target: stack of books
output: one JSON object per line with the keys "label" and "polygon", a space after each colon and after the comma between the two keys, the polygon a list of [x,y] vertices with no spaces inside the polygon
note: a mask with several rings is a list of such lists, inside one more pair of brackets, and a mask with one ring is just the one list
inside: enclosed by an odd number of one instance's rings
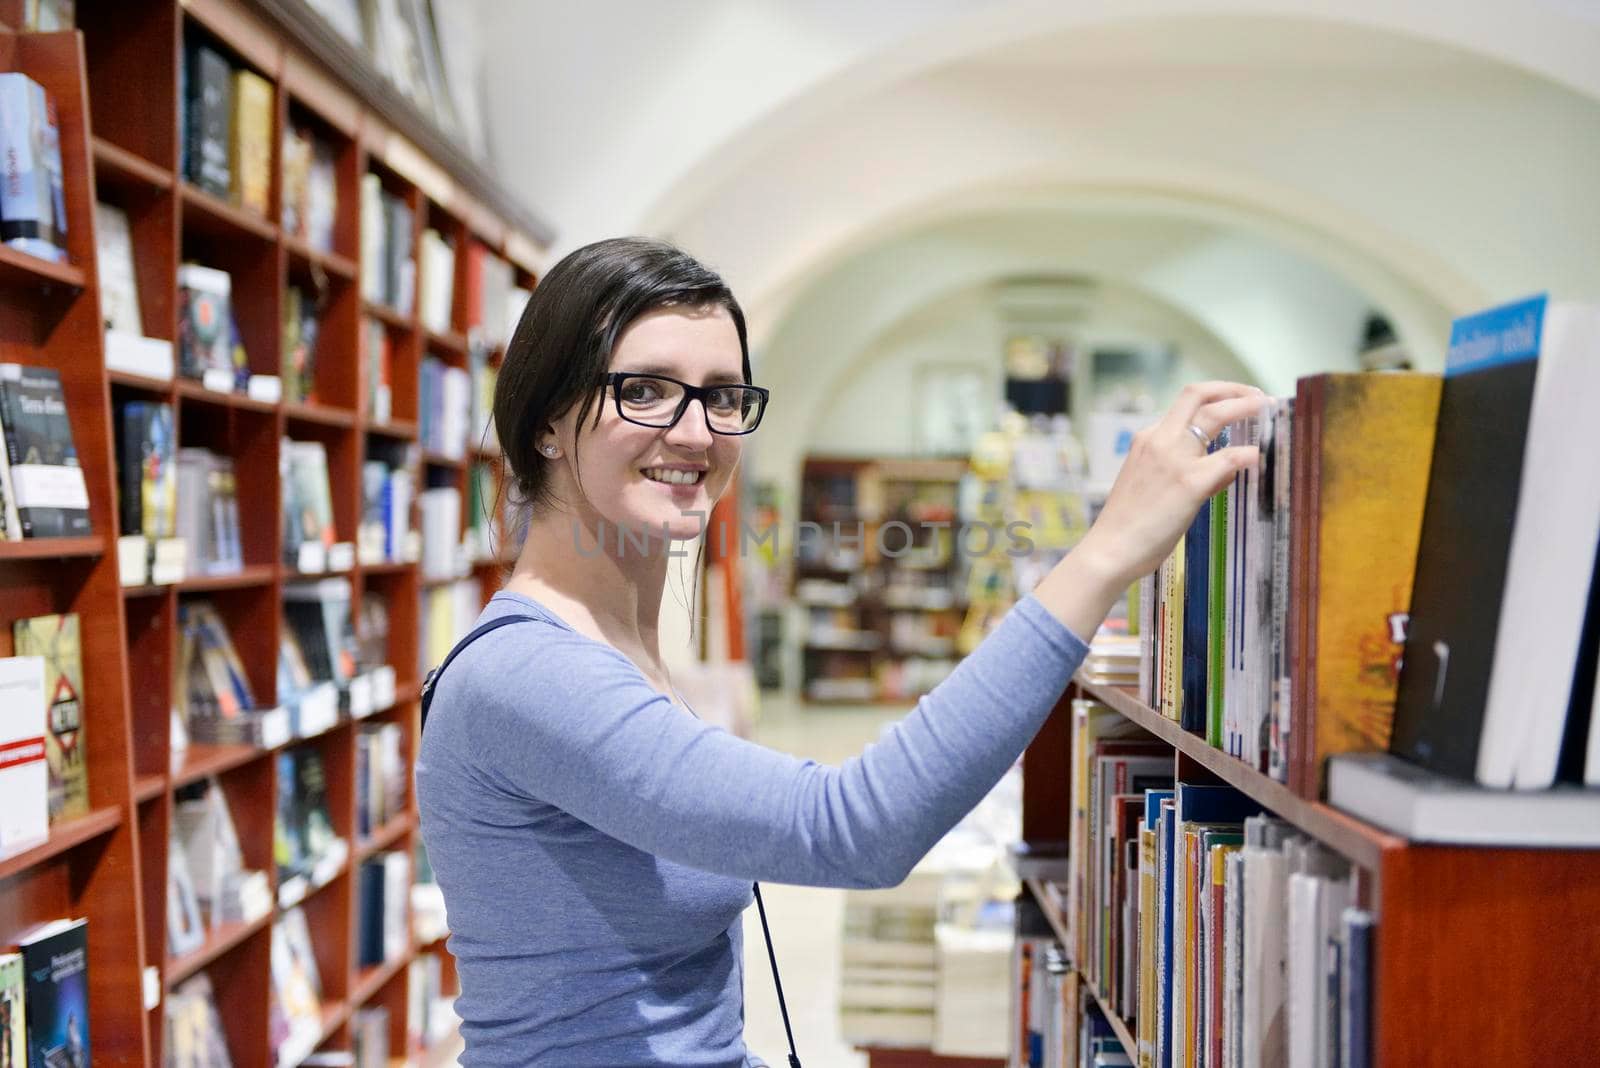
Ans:
{"label": "stack of books", "polygon": [[316,136],[310,127],[292,122],[285,123],[282,145],[282,228],[285,235],[301,240],[318,251],[333,252],[335,220],[338,212],[337,167],[333,146]]}
{"label": "stack of books", "polygon": [[402,316],[411,316],[414,307],[416,284],[416,261],[413,253],[414,235],[414,217],[410,208],[402,198],[385,189],[380,175],[369,173],[362,176],[361,193],[361,236],[362,296],[367,302],[386,307]]}
{"label": "stack of books", "polygon": [[33,926],[19,935],[11,951],[0,952],[0,1063],[11,1065],[89,1065],[93,1059],[90,1029],[90,998],[88,926],[86,919],[61,919]]}
{"label": "stack of books", "polygon": [[182,139],[182,174],[187,181],[206,192],[262,216],[268,215],[271,184],[272,135],[275,103],[273,85],[254,71],[236,64],[217,46],[191,29],[182,57],[183,67],[185,135]]}

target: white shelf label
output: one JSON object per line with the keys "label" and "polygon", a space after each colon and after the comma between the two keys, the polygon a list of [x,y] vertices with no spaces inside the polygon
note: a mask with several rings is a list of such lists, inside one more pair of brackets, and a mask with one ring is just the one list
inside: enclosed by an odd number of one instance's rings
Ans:
{"label": "white shelf label", "polygon": [[309,690],[297,704],[298,724],[298,738],[309,738],[331,729],[339,723],[337,688],[331,683],[321,683]]}
{"label": "white shelf label", "polygon": [[265,749],[276,749],[286,744],[291,738],[289,710],[281,706],[261,712],[261,747]]}
{"label": "white shelf label", "polygon": [[187,544],[184,538],[168,538],[155,541],[150,580],[153,584],[166,585],[176,583],[184,579],[187,559]]}
{"label": "white shelf label", "polygon": [[281,379],[275,375],[263,375],[253,374],[248,378],[247,389],[247,394],[251,399],[265,403],[276,404],[281,400],[282,392]]}
{"label": "white shelf label", "polygon": [[161,1003],[161,977],[159,968],[155,965],[147,965],[142,970],[142,983],[143,1005],[146,1011],[153,1009]]}
{"label": "white shelf label", "polygon": [[371,675],[362,674],[351,678],[349,686],[350,714],[354,718],[363,718],[371,714],[374,709]]}
{"label": "white shelf label", "polygon": [[221,368],[206,368],[203,373],[201,383],[205,389],[217,392],[230,393],[234,391],[235,375],[232,370]]}
{"label": "white shelf label", "polygon": [[298,547],[296,567],[299,572],[306,573],[320,573],[326,571],[328,567],[328,554],[324,546],[319,542],[308,541],[303,543]]}
{"label": "white shelf label", "polygon": [[125,587],[135,587],[144,585],[149,581],[148,562],[148,544],[143,535],[123,535],[117,539],[117,547],[120,584]]}
{"label": "white shelf label", "polygon": [[396,672],[393,666],[386,665],[369,672],[372,688],[372,703],[375,710],[387,709],[394,705],[396,698]]}
{"label": "white shelf label", "polygon": [[327,551],[327,569],[336,572],[347,572],[353,568],[355,561],[355,545],[350,542],[339,542],[330,546]]}

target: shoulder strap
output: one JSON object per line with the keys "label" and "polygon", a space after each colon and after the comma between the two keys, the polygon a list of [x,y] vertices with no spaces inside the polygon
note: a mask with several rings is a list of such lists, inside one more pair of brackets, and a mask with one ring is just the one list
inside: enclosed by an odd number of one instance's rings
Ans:
{"label": "shoulder strap", "polygon": [[437,667],[430,671],[423,683],[420,696],[421,712],[421,724],[419,730],[425,729],[431,700],[439,678],[452,661],[471,643],[486,634],[505,625],[518,622],[537,621],[536,617],[528,615],[509,615],[495,618],[480,625],[460,640]]}

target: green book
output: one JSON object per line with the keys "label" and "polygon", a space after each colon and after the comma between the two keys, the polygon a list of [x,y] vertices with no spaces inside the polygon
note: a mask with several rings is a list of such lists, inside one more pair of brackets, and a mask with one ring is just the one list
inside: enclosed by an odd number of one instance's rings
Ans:
{"label": "green book", "polygon": [[1225,685],[1224,657],[1226,646],[1224,611],[1228,588],[1226,578],[1227,544],[1227,517],[1231,485],[1214,496],[1211,507],[1209,603],[1208,608],[1208,677],[1206,735],[1208,744],[1218,748],[1223,748],[1223,714]]}

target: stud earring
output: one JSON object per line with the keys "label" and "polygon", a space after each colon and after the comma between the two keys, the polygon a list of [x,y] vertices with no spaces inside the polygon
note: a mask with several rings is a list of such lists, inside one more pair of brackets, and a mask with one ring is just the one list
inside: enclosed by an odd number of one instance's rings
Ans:
{"label": "stud earring", "polygon": [[543,455],[549,458],[553,458],[557,455],[558,449],[554,444],[547,443],[540,448]]}

